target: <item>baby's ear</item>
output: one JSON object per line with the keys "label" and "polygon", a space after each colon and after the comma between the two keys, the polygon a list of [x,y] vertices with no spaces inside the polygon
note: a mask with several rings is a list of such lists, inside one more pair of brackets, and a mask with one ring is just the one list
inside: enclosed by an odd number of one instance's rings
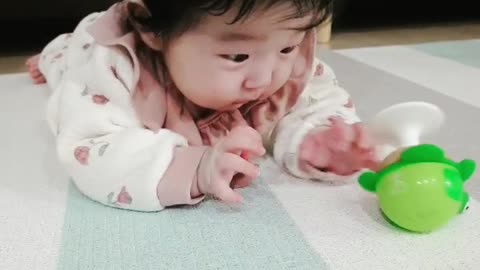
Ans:
{"label": "baby's ear", "polygon": [[139,34],[143,41],[152,49],[160,51],[163,47],[161,39],[158,35],[150,30],[147,24],[148,20],[151,18],[151,14],[149,10],[143,5],[142,1],[136,0],[130,0],[125,4],[126,11],[128,15],[130,23]]}
{"label": "baby's ear", "polygon": [[125,4],[129,15],[135,18],[146,18],[151,17],[151,14],[145,6],[142,1],[136,0],[127,0]]}

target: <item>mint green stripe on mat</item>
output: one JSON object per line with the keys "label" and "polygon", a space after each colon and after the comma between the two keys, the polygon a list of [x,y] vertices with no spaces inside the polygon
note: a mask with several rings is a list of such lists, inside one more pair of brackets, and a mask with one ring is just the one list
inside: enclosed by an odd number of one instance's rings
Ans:
{"label": "mint green stripe on mat", "polygon": [[205,201],[196,207],[174,208],[156,213],[146,213],[114,209],[103,206],[88,199],[81,195],[73,184],[70,187],[63,231],[62,245],[59,256],[58,269],[99,269],[104,270],[135,269],[200,269],[327,269],[326,265],[319,256],[308,244],[301,233],[282,206],[263,181],[259,180],[251,187],[242,191],[245,201],[242,207],[229,207],[214,201]]}
{"label": "mint green stripe on mat", "polygon": [[480,40],[467,40],[463,41],[450,41],[442,42],[426,43],[409,46],[410,47],[428,54],[434,56],[446,58],[469,66],[480,68]]}

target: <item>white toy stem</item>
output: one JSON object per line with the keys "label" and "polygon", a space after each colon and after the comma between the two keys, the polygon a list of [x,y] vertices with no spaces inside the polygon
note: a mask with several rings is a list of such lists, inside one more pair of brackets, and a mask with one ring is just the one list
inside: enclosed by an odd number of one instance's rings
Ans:
{"label": "white toy stem", "polygon": [[421,134],[420,130],[412,128],[408,128],[410,129],[406,129],[400,138],[400,147],[405,147],[417,145],[420,143],[420,138]]}
{"label": "white toy stem", "polygon": [[383,145],[377,149],[376,154],[380,160],[382,160],[389,156],[391,153],[397,150],[397,147],[395,147],[391,145]]}
{"label": "white toy stem", "polygon": [[402,148],[416,145],[420,144],[420,136],[418,130],[412,129],[406,131],[404,131],[406,132],[395,141],[385,142],[388,143],[384,145],[379,149],[378,150],[377,155],[382,159],[386,158],[386,157],[399,148]]}
{"label": "white toy stem", "polygon": [[369,124],[369,128],[373,131],[376,140],[385,145],[379,149],[379,153],[380,158],[384,158],[394,151],[399,148],[412,146],[420,144],[422,138],[435,132],[441,127],[444,122],[444,113],[436,106],[432,104],[423,102],[408,102],[394,105],[383,110],[375,116]]}

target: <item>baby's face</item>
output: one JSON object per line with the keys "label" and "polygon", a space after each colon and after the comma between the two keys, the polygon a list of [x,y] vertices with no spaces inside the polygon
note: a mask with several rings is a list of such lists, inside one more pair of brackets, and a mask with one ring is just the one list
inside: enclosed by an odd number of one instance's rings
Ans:
{"label": "baby's face", "polygon": [[222,16],[207,16],[198,26],[169,42],[164,51],[166,64],[174,83],[187,98],[197,105],[205,108],[223,111],[235,109],[248,102],[270,95],[284,85],[292,73],[304,68],[305,62],[298,61],[299,47],[305,36],[305,31],[298,31],[310,22],[311,17],[283,20],[292,13],[292,7],[283,5],[273,8],[267,11],[259,11],[254,13],[245,21],[229,24],[236,15],[236,11],[230,11]]}

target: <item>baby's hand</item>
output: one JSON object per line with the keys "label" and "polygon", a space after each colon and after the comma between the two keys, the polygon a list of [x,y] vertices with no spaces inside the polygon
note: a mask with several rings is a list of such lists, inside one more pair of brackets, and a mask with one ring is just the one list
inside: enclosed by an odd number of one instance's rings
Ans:
{"label": "baby's hand", "polygon": [[243,126],[233,129],[230,134],[221,140],[207,151],[201,161],[198,176],[198,189],[201,194],[209,194],[225,202],[242,202],[241,196],[233,190],[233,188],[247,186],[259,175],[259,170],[257,166],[245,159],[241,157],[241,153],[246,153],[248,157],[263,156],[265,152],[260,134],[252,128]]}
{"label": "baby's hand", "polygon": [[327,130],[319,128],[311,131],[306,136],[300,146],[299,155],[301,168],[308,173],[314,170],[320,170],[333,173],[340,175],[350,175],[365,168],[376,170],[378,163],[376,159],[372,141],[366,131],[361,124],[348,125],[341,118],[331,118],[332,124],[331,128]]}

